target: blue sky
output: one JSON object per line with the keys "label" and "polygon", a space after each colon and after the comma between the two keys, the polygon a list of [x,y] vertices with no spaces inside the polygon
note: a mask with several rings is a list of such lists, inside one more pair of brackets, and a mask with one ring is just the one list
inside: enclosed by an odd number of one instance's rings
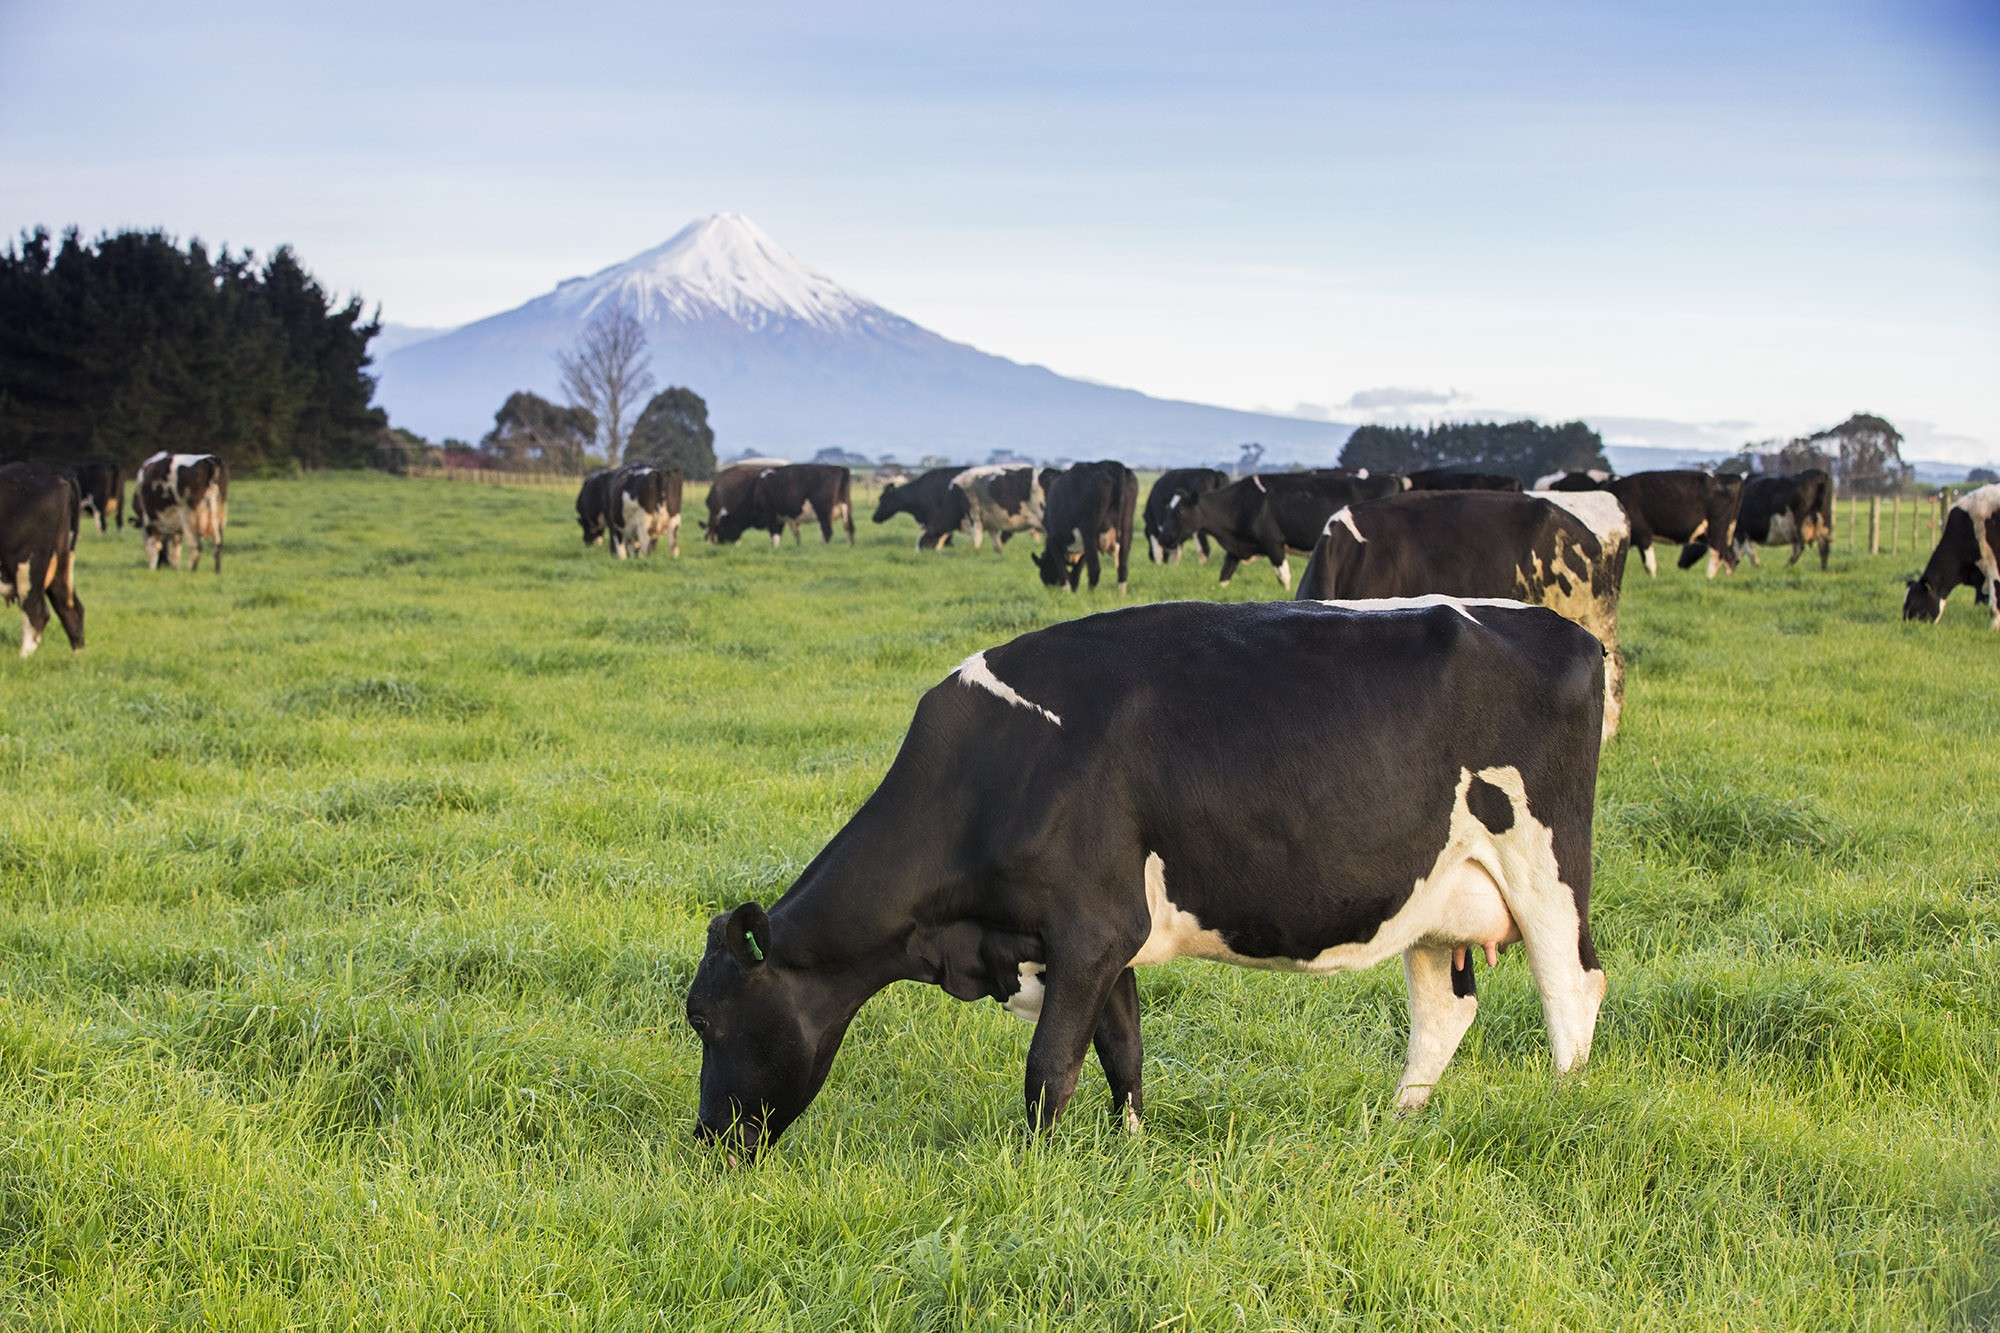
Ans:
{"label": "blue sky", "polygon": [[740,210],[816,268],[950,337],[1065,372],[1176,397],[1366,420],[1501,411],[1593,419],[1610,437],[1723,443],[1825,426],[1858,409],[1884,413],[1911,434],[1911,454],[1980,461],[2000,455],[2000,5],[1943,3],[879,5],[62,5],[0,1],[0,228],[144,225],[261,250],[289,241],[324,280],[408,324],[451,324],[491,313],[657,243],[699,214]]}

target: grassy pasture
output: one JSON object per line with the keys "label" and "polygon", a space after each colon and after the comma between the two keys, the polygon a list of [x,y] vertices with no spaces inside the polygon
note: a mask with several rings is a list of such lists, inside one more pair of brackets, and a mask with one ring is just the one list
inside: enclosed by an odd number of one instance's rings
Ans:
{"label": "grassy pasture", "polygon": [[[909,519],[862,529],[860,549],[702,548],[623,565],[579,546],[568,495],[360,476],[238,485],[224,576],[144,574],[135,537],[84,533],[78,565],[92,647],[73,659],[56,629],[35,660],[0,662],[0,1318],[15,1326],[1317,1329],[1430,1326],[1894,1328],[1992,1325],[2000,1314],[2000,648],[1962,592],[1935,629],[1900,624],[1900,580],[1918,561],[1837,551],[1832,575],[1772,564],[1708,586],[1697,573],[1627,580],[1628,711],[1601,781],[1595,922],[1611,985],[1589,1072],[1558,1087],[1520,952],[1481,977],[1482,1013],[1425,1114],[1389,1116],[1406,1031],[1400,968],[1314,981],[1183,962],[1143,975],[1149,1123],[1137,1140],[1112,1131],[1094,1061],[1067,1121],[1045,1142],[1025,1141],[1018,1099],[1027,1025],[924,987],[893,988],[863,1010],[825,1092],[767,1161],[732,1171],[690,1141],[698,1046],[679,1016],[708,915],[748,897],[771,902],[880,777],[919,695],[972,650],[1119,599],[1044,593],[1023,552],[916,554]],[[1214,572],[1136,565],[1134,598],[1215,597]],[[1276,596],[1261,566],[1221,595]]]}

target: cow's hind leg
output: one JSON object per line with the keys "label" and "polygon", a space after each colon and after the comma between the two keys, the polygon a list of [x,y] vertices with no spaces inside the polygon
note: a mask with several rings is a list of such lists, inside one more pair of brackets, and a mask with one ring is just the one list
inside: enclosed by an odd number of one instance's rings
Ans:
{"label": "cow's hind leg", "polygon": [[80,651],[84,646],[84,628],[83,605],[76,594],[74,584],[74,551],[64,550],[58,553],[51,572],[53,576],[47,585],[48,597],[71,645],[72,651]]}
{"label": "cow's hind leg", "polygon": [[1134,969],[1126,968],[1116,983],[1100,1015],[1094,1037],[1094,1046],[1111,1091],[1111,1115],[1121,1121],[1128,1132],[1139,1132],[1143,1113],[1142,1076],[1142,1048],[1139,1004]]}
{"label": "cow's hind leg", "polygon": [[[1464,995],[1457,994],[1451,949],[1417,944],[1403,952],[1410,1009],[1410,1034],[1405,1066],[1398,1088],[1397,1110],[1401,1113],[1413,1112],[1426,1105],[1435,1084],[1459,1046],[1477,1011],[1477,1000],[1466,983]],[[1465,966],[1465,982],[1470,983],[1470,963]]]}
{"label": "cow's hind leg", "polygon": [[27,659],[39,646],[49,618],[45,587],[50,566],[44,557],[34,557],[16,566],[13,593],[20,603],[23,617],[23,632],[20,656]]}

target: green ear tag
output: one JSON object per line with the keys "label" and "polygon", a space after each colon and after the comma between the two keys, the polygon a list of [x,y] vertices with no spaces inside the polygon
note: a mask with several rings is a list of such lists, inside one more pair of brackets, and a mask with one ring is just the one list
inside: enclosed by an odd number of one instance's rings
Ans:
{"label": "green ear tag", "polygon": [[758,944],[753,933],[746,930],[745,935],[745,941],[749,952],[756,961],[763,962],[765,956]]}

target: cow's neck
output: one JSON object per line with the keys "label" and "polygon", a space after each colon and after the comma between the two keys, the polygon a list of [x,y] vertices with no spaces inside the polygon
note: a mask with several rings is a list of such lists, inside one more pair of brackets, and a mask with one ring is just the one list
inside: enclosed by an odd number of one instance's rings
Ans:
{"label": "cow's neck", "polygon": [[866,807],[826,846],[770,911],[773,949],[786,966],[812,975],[817,983],[857,1006],[876,992],[896,980],[933,980],[910,952],[911,936],[918,924],[933,915],[936,892],[936,850],[904,818],[891,819]]}

